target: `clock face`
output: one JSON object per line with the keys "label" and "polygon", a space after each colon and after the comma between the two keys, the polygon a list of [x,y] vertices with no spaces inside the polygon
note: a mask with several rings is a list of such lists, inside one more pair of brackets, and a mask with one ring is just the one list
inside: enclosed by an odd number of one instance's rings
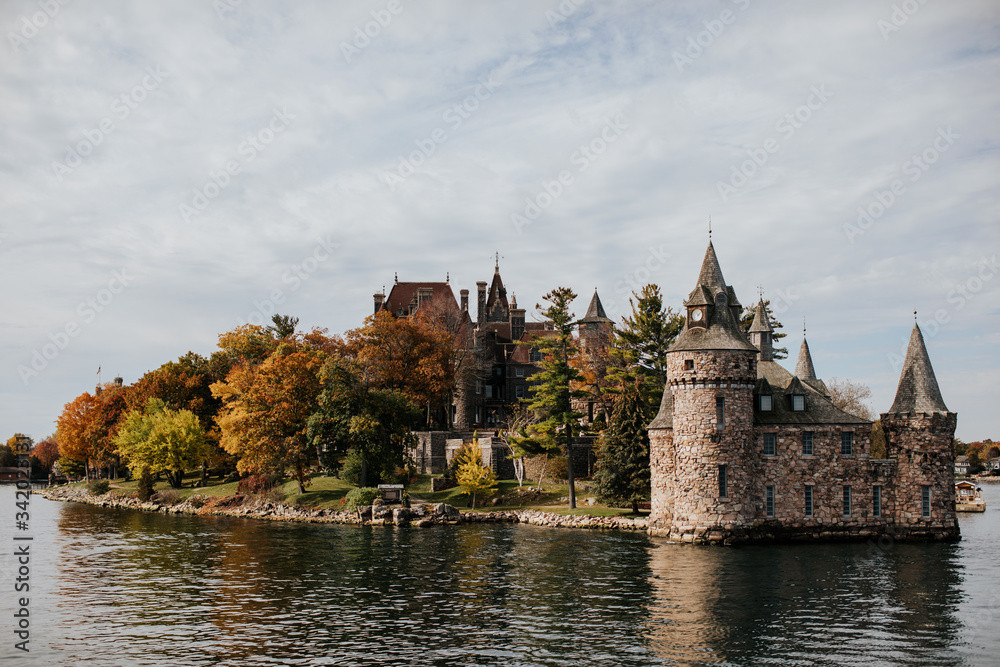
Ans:
{"label": "clock face", "polygon": [[701,321],[703,316],[703,312],[700,310],[694,310],[692,313],[692,317],[693,321],[697,322]]}

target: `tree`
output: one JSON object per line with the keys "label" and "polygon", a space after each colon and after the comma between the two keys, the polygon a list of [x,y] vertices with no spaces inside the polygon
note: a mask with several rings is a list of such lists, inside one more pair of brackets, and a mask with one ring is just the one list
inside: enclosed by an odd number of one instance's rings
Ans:
{"label": "tree", "polygon": [[525,477],[525,458],[530,456],[529,452],[522,448],[521,444],[527,437],[527,429],[534,421],[534,415],[522,405],[516,405],[509,408],[503,420],[502,427],[499,431],[499,439],[506,448],[508,457],[511,460],[519,487],[523,486],[523,481]]}
{"label": "tree", "polygon": [[59,457],[59,449],[58,444],[52,435],[36,444],[31,450],[32,464],[33,469],[37,468],[39,474],[47,476],[51,471],[53,466]]}
{"label": "tree", "polygon": [[426,317],[398,318],[383,310],[367,319],[364,326],[346,333],[345,355],[350,359],[369,387],[380,389],[388,389],[402,392],[417,404],[428,407],[442,404],[454,385],[455,378],[452,364],[453,340],[449,333],[434,325]]}
{"label": "tree", "polygon": [[90,462],[94,458],[96,449],[94,439],[96,431],[92,425],[97,416],[98,398],[85,391],[72,401],[66,404],[57,421],[59,437],[59,448],[61,456],[78,462],[83,465],[84,473],[89,482],[90,476]]}
{"label": "tree", "polygon": [[[783,327],[782,323],[777,320],[771,308],[769,299],[764,301],[765,312],[767,316],[773,332],[772,337],[772,355],[774,359],[784,359],[788,357],[788,347],[778,347],[777,342],[788,335],[780,331]],[[740,321],[741,327],[749,340],[749,330],[752,325],[756,310],[756,303],[749,307],[743,306]]]}
{"label": "tree", "polygon": [[570,362],[578,352],[573,340],[574,316],[569,310],[569,305],[577,296],[570,288],[558,287],[542,297],[551,304],[542,313],[553,325],[548,335],[534,337],[529,344],[541,351],[543,358],[541,364],[543,370],[532,377],[536,384],[533,389],[533,397],[527,401],[528,409],[534,412],[538,421],[527,428],[529,437],[521,440],[519,446],[547,452],[560,448],[566,455],[568,464],[569,508],[576,508],[575,489],[571,446],[574,432],[582,415],[572,409],[572,400],[586,396],[586,392],[573,389],[573,383],[579,379],[579,372]]}
{"label": "tree", "polygon": [[684,317],[669,307],[664,308],[660,287],[654,284],[646,284],[639,294],[633,292],[634,300],[630,297],[631,314],[622,318],[621,326],[617,327],[612,342],[610,352],[615,368],[610,374],[612,381],[620,387],[630,384],[638,377],[644,399],[652,407],[658,406],[666,383],[666,356],[667,350],[684,327]]}
{"label": "tree", "polygon": [[497,486],[495,473],[492,468],[483,464],[477,437],[470,443],[466,443],[455,455],[458,460],[458,467],[456,475],[456,481],[471,498],[471,507],[475,508],[477,495],[485,495],[496,490]]}
{"label": "tree", "polygon": [[203,429],[197,417],[189,410],[170,410],[161,399],[151,398],[144,411],[132,411],[127,414],[115,438],[116,447],[135,475],[140,475],[146,469],[165,473],[172,488],[182,487],[184,473],[188,469],[201,464],[210,451]]}
{"label": "tree", "polygon": [[861,418],[867,421],[874,421],[876,416],[868,404],[871,397],[871,390],[868,386],[845,379],[831,378],[826,384],[832,402],[840,409],[850,414]]}
{"label": "tree", "polygon": [[266,330],[271,333],[273,337],[280,340],[293,335],[298,324],[300,318],[277,314],[272,315],[273,324],[268,326]]}
{"label": "tree", "polygon": [[650,465],[649,440],[646,426],[651,418],[651,410],[643,395],[639,380],[623,387],[616,397],[609,426],[598,442],[595,477],[598,498],[607,503],[630,503],[633,514],[638,513],[638,502],[650,499]]}
{"label": "tree", "polygon": [[239,457],[237,467],[240,472],[252,474],[281,474],[287,465],[292,467],[301,494],[308,484],[308,469],[312,458],[307,435],[307,420],[315,412],[320,388],[318,373],[326,358],[326,353],[304,346],[302,342],[286,340],[266,359],[257,366],[242,364],[235,366],[225,380],[211,385],[212,394],[224,403],[217,419],[221,432],[221,443],[226,451]]}
{"label": "tree", "polygon": [[350,455],[358,464],[358,485],[362,487],[377,483],[405,462],[405,453],[415,440],[411,431],[421,420],[421,409],[401,392],[393,389],[372,389],[364,380],[361,372],[349,360],[333,357],[327,360],[319,373],[321,389],[317,402],[317,408],[307,421],[307,440],[316,452],[320,463],[327,468],[332,468],[338,458]]}

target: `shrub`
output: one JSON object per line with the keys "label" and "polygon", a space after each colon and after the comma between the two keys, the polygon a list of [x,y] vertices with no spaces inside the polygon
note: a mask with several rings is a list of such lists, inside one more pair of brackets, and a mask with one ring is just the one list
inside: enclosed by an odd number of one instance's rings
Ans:
{"label": "shrub", "polygon": [[372,505],[376,499],[380,498],[381,494],[377,488],[373,487],[360,487],[351,490],[346,496],[344,500],[344,509],[349,511],[355,509],[360,506],[365,506]]}
{"label": "shrub", "polygon": [[93,496],[101,496],[109,491],[110,487],[108,480],[102,479],[98,480],[94,480],[88,483],[87,486],[89,493]]}
{"label": "shrub", "polygon": [[144,467],[140,476],[137,487],[138,497],[141,502],[148,502],[154,491],[154,481],[152,473],[148,467]]}
{"label": "shrub", "polygon": [[157,503],[163,505],[172,505],[177,504],[182,499],[179,491],[175,489],[165,489],[156,493],[152,496],[152,500]]}
{"label": "shrub", "polygon": [[285,495],[282,489],[279,487],[274,486],[262,494],[261,494],[264,499],[276,503],[281,503],[285,500]]}
{"label": "shrub", "polygon": [[211,499],[207,496],[203,495],[193,495],[189,497],[188,502],[191,505],[196,508],[201,508]]}
{"label": "shrub", "polygon": [[239,480],[237,491],[242,494],[261,494],[265,493],[273,488],[275,484],[275,479],[268,475],[252,475]]}

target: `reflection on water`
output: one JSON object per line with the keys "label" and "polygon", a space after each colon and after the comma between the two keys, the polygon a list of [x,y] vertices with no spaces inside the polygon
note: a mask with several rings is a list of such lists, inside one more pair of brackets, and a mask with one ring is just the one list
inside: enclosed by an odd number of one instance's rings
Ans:
{"label": "reflection on water", "polygon": [[[811,545],[737,548],[674,546],[636,534],[547,529],[515,525],[444,527],[421,529],[289,524],[127,512],[32,499],[34,542],[31,664],[156,665],[394,664],[445,665],[876,664],[989,664],[1000,648],[996,635],[998,555],[992,547],[1000,530],[1000,494],[987,490],[988,513],[962,522],[964,541],[956,545]],[[0,649],[2,659],[16,655],[8,641]],[[3,597],[2,618],[9,619],[12,602]]]}

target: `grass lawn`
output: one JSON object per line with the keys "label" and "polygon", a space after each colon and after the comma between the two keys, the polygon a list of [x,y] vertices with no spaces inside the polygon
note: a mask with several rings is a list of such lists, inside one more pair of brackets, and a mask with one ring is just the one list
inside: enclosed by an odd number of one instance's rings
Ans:
{"label": "grass lawn", "polygon": [[[577,509],[568,510],[568,484],[543,483],[540,492],[519,496],[517,480],[498,480],[498,490],[485,500],[477,497],[477,508],[469,508],[469,498],[459,486],[436,492],[431,492],[431,475],[421,475],[405,489],[414,501],[432,503],[447,503],[464,512],[473,511],[484,512],[523,509],[531,509],[565,515],[618,516],[646,516],[648,511],[633,515],[629,508],[612,508],[599,504],[589,505],[585,502],[594,495],[586,489],[586,481],[577,483]],[[341,501],[354,486],[343,480],[317,473],[310,476],[311,481],[302,495],[298,493],[297,481],[286,477],[279,486],[285,502],[303,507],[340,509]],[[223,483],[221,479],[208,479],[204,487],[193,486],[201,479],[199,470],[185,474],[184,488],[177,490],[182,500],[193,495],[226,496],[237,493],[238,482]],[[138,480],[111,480],[111,488],[133,492],[137,490]],[[154,491],[171,489],[165,478],[154,482]],[[537,483],[525,482],[521,489],[522,493],[536,491]],[[492,500],[499,496],[502,500],[494,505]],[[72,486],[85,486],[82,481]]]}

